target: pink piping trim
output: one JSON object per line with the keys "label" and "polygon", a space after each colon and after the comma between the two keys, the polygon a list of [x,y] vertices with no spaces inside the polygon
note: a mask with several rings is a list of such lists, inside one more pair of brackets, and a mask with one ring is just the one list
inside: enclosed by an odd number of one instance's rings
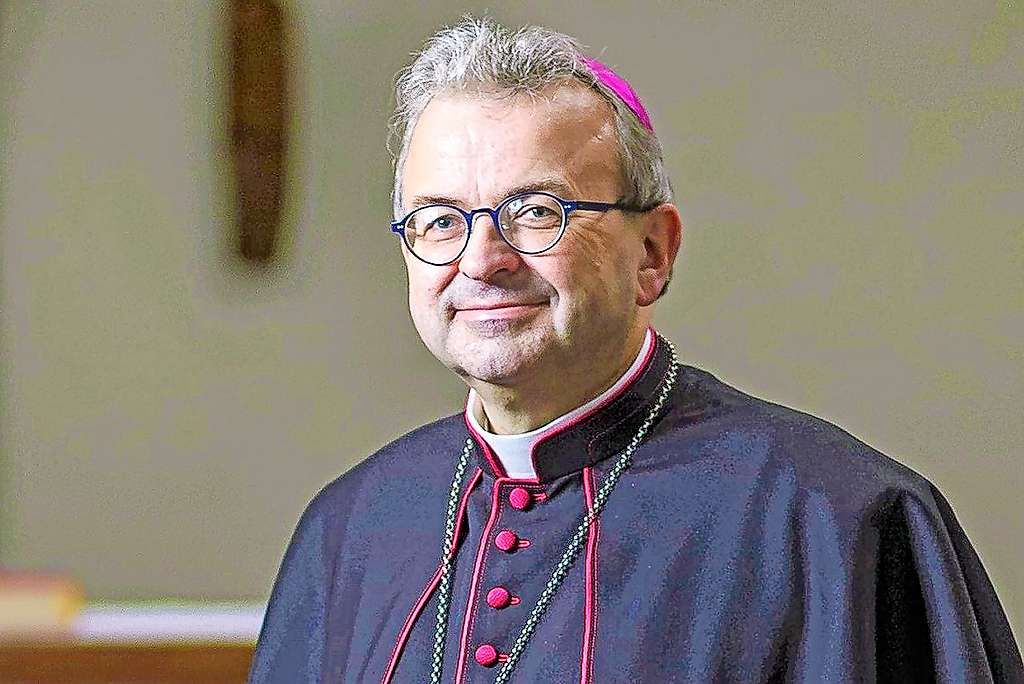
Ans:
{"label": "pink piping trim", "polygon": [[[537,473],[535,457],[536,446],[554,435],[569,429],[602,409],[623,394],[646,369],[653,355],[658,343],[657,334],[652,325],[645,329],[651,332],[652,340],[643,360],[638,368],[619,390],[573,420],[563,425],[556,426],[536,438],[531,448],[531,463]],[[475,429],[469,420],[468,414],[471,409],[469,405],[469,396],[467,395],[464,417],[468,429],[482,449],[486,459],[491,466],[496,477],[506,478],[509,483],[521,483],[540,484],[539,476],[534,478],[509,478],[507,474],[485,440]]]}
{"label": "pink piping trim", "polygon": [[475,615],[474,607],[484,558],[488,546],[486,542],[497,519],[500,503],[500,491],[502,484],[509,482],[509,478],[500,477],[493,483],[492,506],[488,520],[483,530],[471,582],[469,595],[460,642],[459,657],[457,663],[455,684],[461,684],[464,677],[464,669],[466,665],[469,636],[472,622]]}
{"label": "pink piping trim", "polygon": [[[408,616],[400,632],[386,670],[382,679],[382,684],[388,684],[393,676],[399,659],[415,622],[438,585],[441,577],[442,568],[440,564],[436,571]],[[482,476],[482,469],[477,468],[461,499],[457,514],[454,539],[458,538],[470,494],[478,483]],[[457,549],[453,547],[450,557],[454,556]]]}
{"label": "pink piping trim", "polygon": [[[589,529],[586,554],[585,573],[585,588],[584,629],[581,660],[581,684],[588,684],[591,680],[593,657],[594,633],[596,629],[596,591],[596,549],[598,533],[598,520],[594,519]],[[593,484],[593,470],[590,466],[583,468],[583,481],[588,513],[592,513],[594,509]]]}
{"label": "pink piping trim", "polygon": [[593,415],[624,394],[644,372],[653,356],[658,343],[657,333],[652,326],[648,326],[652,336],[651,344],[646,353],[643,360],[639,366],[618,391],[607,397],[589,410],[565,424],[553,426],[548,432],[543,433],[536,438],[531,448],[531,462],[534,467],[534,472],[538,472],[535,459],[537,445],[545,440],[557,434],[567,430]]}
{"label": "pink piping trim", "polygon": [[507,474],[494,454],[486,441],[475,429],[469,419],[469,413],[470,409],[468,395],[467,398],[466,407],[464,411],[464,418],[467,427],[475,440],[481,448],[496,477],[507,477]]}

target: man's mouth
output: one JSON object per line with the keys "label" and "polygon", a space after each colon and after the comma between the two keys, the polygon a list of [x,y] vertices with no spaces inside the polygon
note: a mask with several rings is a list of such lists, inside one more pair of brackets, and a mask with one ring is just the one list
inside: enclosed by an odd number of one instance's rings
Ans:
{"label": "man's mouth", "polygon": [[462,305],[456,309],[455,317],[464,320],[509,319],[529,315],[540,309],[547,302],[489,302],[485,303],[473,303]]}

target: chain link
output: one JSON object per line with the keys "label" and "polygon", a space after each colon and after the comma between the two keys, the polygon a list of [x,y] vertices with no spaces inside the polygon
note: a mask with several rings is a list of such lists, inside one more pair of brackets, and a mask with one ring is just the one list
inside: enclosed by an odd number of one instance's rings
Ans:
{"label": "chain link", "polygon": [[669,342],[672,360],[657,401],[638,431],[608,474],[603,485],[595,496],[592,510],[588,511],[558,563],[542,593],[510,650],[507,659],[498,674],[494,684],[503,684],[507,681],[555,593],[560,586],[577,557],[592,524],[603,508],[622,473],[627,469],[635,452],[657,417],[674,385],[678,371],[678,359],[674,346]]}
{"label": "chain link", "polygon": [[[599,515],[623,472],[629,467],[634,454],[657,418],[675,384],[679,369],[679,363],[676,349],[670,341],[665,340],[671,352],[671,363],[662,384],[658,398],[639,429],[611,469],[594,498],[593,508],[586,513],[551,575],[542,593],[509,651],[505,662],[497,674],[494,684],[506,684],[541,618],[577,558],[592,525]],[[450,601],[450,577],[453,560],[451,551],[454,544],[454,530],[459,488],[474,442],[469,437],[457,466],[449,498],[441,565],[438,608],[431,668],[431,684],[440,684]]]}
{"label": "chain link", "polygon": [[460,484],[469,459],[469,455],[473,445],[472,438],[468,438],[454,473],[448,503],[441,560],[441,573],[438,591],[439,595],[431,668],[431,684],[440,684],[443,666],[443,659],[450,602],[450,580],[453,557],[454,536]]}

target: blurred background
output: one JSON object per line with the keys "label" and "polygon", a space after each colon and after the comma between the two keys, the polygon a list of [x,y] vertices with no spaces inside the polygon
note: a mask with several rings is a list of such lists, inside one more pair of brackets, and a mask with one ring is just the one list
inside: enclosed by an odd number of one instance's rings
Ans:
{"label": "blurred background", "polygon": [[575,35],[597,56],[629,79],[647,106],[663,144],[686,229],[672,287],[657,308],[656,327],[678,345],[684,363],[701,367],[744,391],[821,416],[929,478],[945,493],[982,558],[1019,636],[1024,623],[1024,517],[1021,506],[1024,382],[1024,10],[1018,2],[914,3],[538,3],[281,1],[286,89],[279,231],[269,259],[246,259],[239,250],[239,176],[232,154],[233,2],[13,0],[0,4],[0,562],[7,569],[68,574],[80,581],[89,600],[265,601],[288,538],[304,505],[318,489],[384,444],[423,423],[461,410],[466,388],[424,349],[410,321],[398,239],[389,233],[391,169],[385,142],[394,75],[432,32],[466,12],[487,12],[507,24],[540,23]]}

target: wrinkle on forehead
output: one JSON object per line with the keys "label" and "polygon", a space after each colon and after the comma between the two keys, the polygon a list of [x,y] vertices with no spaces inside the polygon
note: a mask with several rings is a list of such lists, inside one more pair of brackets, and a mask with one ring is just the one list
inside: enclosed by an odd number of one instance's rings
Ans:
{"label": "wrinkle on forehead", "polygon": [[579,86],[559,84],[537,94],[496,98],[493,93],[444,95],[434,99],[423,112],[411,139],[404,177],[403,199],[419,195],[460,197],[465,203],[496,202],[502,189],[529,180],[531,176],[561,177],[579,192],[600,195],[572,198],[614,201],[621,186],[621,171],[611,108],[594,92]]}

